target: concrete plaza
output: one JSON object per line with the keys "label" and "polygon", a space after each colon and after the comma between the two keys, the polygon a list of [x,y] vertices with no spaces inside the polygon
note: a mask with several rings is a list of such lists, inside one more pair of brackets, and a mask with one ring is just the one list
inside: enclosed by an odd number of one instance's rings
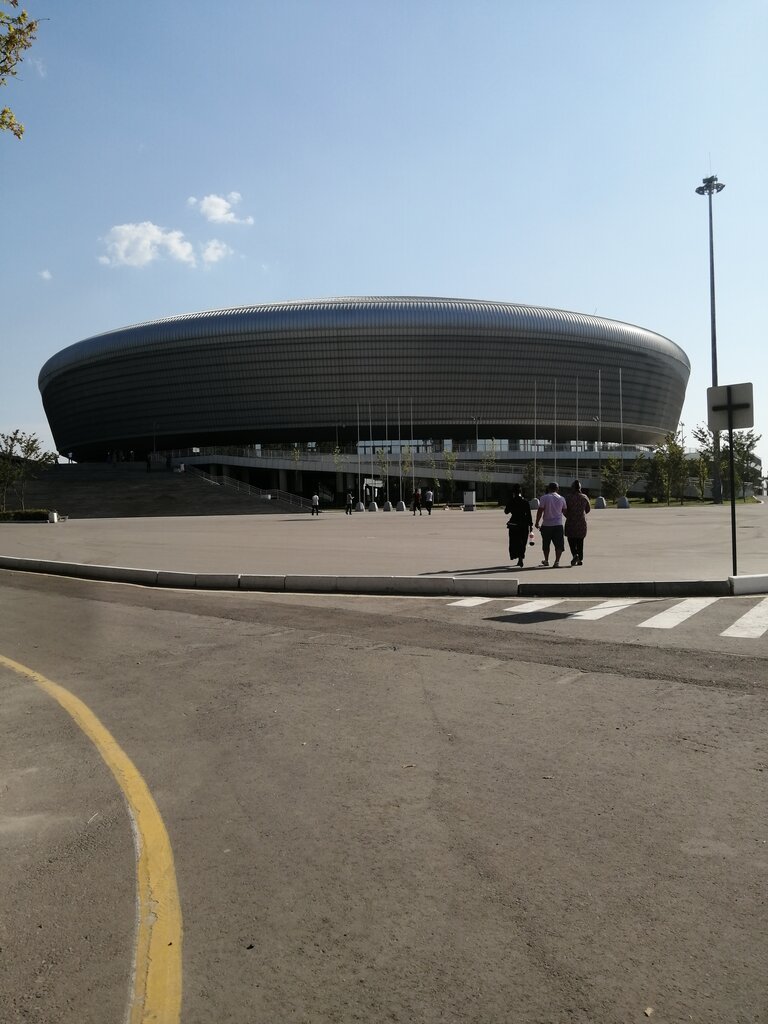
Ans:
{"label": "concrete plaza", "polygon": [[[351,517],[331,510],[314,517],[304,513],[277,515],[76,520],[55,524],[0,524],[0,556],[195,573],[290,574],[325,576],[472,576],[504,579],[514,575],[523,584],[602,583],[724,581],[732,574],[730,507],[705,505],[592,510],[583,566],[571,568],[567,548],[559,571],[539,567],[541,551],[539,534],[522,570],[511,569],[507,550],[506,517],[501,509],[466,512],[435,509],[432,515],[413,516],[410,512],[355,512]],[[738,575],[768,574],[768,513],[766,504],[737,505]]]}

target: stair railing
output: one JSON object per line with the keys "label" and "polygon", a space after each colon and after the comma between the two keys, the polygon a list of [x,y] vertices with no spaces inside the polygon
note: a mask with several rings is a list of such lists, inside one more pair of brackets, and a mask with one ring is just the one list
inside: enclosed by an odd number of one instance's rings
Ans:
{"label": "stair railing", "polygon": [[231,477],[224,476],[220,477],[212,475],[194,466],[186,466],[186,472],[191,473],[214,485],[227,487],[236,490],[241,493],[264,500],[278,500],[297,507],[303,510],[311,508],[311,501],[301,496],[276,488],[263,489]]}

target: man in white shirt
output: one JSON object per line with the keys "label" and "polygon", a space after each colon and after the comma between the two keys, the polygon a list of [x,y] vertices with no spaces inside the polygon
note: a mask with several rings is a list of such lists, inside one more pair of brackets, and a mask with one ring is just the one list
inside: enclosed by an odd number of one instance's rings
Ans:
{"label": "man in white shirt", "polygon": [[548,485],[547,492],[540,497],[536,516],[535,527],[541,529],[542,547],[544,557],[541,566],[549,566],[549,558],[550,546],[554,544],[555,554],[555,560],[552,567],[559,567],[565,544],[563,527],[564,523],[563,514],[566,507],[566,502],[563,496],[559,493],[558,484],[553,482]]}

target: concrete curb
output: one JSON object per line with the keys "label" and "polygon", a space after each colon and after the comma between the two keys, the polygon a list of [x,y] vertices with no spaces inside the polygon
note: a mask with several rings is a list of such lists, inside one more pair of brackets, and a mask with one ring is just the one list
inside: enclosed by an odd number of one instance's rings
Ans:
{"label": "concrete curb", "polygon": [[734,595],[744,595],[764,593],[768,593],[768,575],[744,575],[746,576],[729,577],[728,582],[730,588],[730,592]]}
{"label": "concrete curb", "polygon": [[515,597],[518,591],[518,580],[514,577],[505,578],[434,576],[344,576],[296,574],[272,575],[225,573],[198,573],[168,570],[156,570],[22,558],[14,556],[0,556],[0,569],[20,571],[167,588],[285,592],[444,596],[465,595]]}
{"label": "concrete curb", "polygon": [[518,596],[599,597],[627,596],[650,597],[720,596],[768,592],[768,576],[731,577],[727,580],[595,582],[591,583],[521,582],[517,577],[451,576],[347,576],[292,574],[285,575],[221,573],[199,573],[65,562],[0,555],[0,569],[12,570],[167,588],[304,593],[366,594],[414,596],[481,596],[506,598]]}

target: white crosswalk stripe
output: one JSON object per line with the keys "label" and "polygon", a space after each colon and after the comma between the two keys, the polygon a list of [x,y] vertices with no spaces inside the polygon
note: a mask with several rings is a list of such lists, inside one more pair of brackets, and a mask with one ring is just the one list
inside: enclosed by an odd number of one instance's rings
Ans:
{"label": "white crosswalk stripe", "polygon": [[674,606],[663,611],[638,624],[641,627],[663,629],[671,629],[720,599],[716,597],[704,597],[684,599]]}
{"label": "white crosswalk stripe", "polygon": [[[668,604],[663,610],[631,626],[652,629],[671,630],[682,625],[699,613],[713,606],[718,606],[720,619],[733,617],[745,608],[745,601],[749,601],[748,609],[727,628],[718,633],[722,622],[708,620],[708,627],[712,639],[717,636],[747,639],[758,639],[768,634],[768,596],[754,603],[749,598],[707,597],[682,598],[669,605],[669,599],[644,597],[614,598],[585,607],[582,599],[561,597],[521,600],[516,604],[504,607],[504,612],[525,622],[535,621],[534,616],[556,606],[555,618],[561,623],[569,621],[596,621],[641,604],[649,605],[649,611],[661,604]],[[499,598],[481,597],[469,597],[450,602],[450,606],[468,609],[500,601]],[[572,607],[577,599],[582,607]]]}
{"label": "white crosswalk stripe", "polygon": [[504,611],[519,614],[533,614],[543,610],[554,605],[562,603],[563,599],[559,598],[545,598],[541,599],[537,599],[503,609]]}
{"label": "white crosswalk stripe", "polygon": [[572,614],[570,618],[577,620],[595,620],[600,619],[645,600],[642,598],[618,598],[608,600],[597,605],[591,608],[578,611]]}
{"label": "white crosswalk stripe", "polygon": [[768,598],[764,598],[750,609],[735,622],[732,626],[720,633],[721,636],[747,638],[759,638],[768,630]]}

